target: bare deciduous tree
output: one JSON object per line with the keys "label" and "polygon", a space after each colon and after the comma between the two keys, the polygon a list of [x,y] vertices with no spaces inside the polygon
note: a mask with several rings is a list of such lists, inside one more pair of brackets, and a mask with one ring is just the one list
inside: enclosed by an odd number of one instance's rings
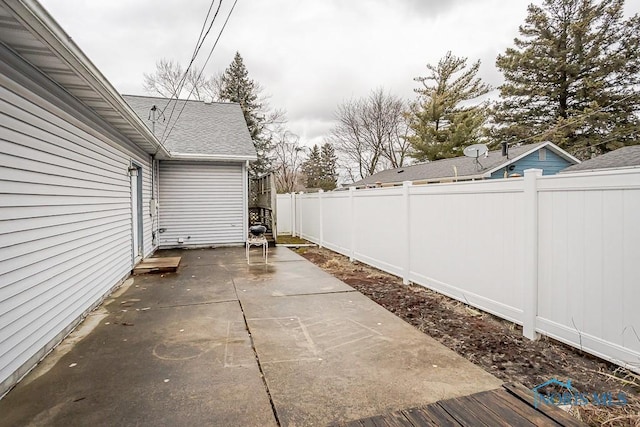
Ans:
{"label": "bare deciduous tree", "polygon": [[386,93],[382,87],[372,91],[368,97],[359,99],[352,99],[338,106],[335,116],[337,123],[331,131],[328,139],[335,146],[340,158],[340,165],[347,173],[350,179],[356,181],[388,168],[402,167],[406,163],[410,148],[410,144],[407,140],[408,128],[405,118],[406,105],[404,101],[393,95]]}
{"label": "bare deciduous tree", "polygon": [[201,70],[194,66],[191,67],[186,75],[181,65],[173,60],[161,59],[156,64],[156,71],[150,74],[144,73],[144,90],[151,94],[169,98],[173,97],[188,98],[197,100],[218,99],[219,87],[215,76],[207,80]]}
{"label": "bare deciduous tree", "polygon": [[275,142],[273,146],[273,169],[275,173],[276,185],[278,193],[289,193],[297,191],[303,188],[301,172],[301,167],[304,160],[304,147],[299,146],[299,137],[287,130],[281,128],[279,132],[274,134]]}

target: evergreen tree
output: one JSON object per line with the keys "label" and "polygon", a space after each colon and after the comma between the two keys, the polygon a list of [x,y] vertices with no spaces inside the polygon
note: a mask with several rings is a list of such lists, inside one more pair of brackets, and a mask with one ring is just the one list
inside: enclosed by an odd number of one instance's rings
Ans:
{"label": "evergreen tree", "polygon": [[247,69],[240,54],[236,52],[233,61],[220,77],[219,100],[239,103],[241,108],[259,159],[251,163],[250,172],[252,176],[256,177],[271,171],[271,160],[269,156],[271,149],[271,139],[265,130],[265,115],[262,111],[264,106],[259,100],[260,88],[256,82],[249,78]]}
{"label": "evergreen tree", "polygon": [[322,156],[320,150],[320,148],[317,144],[313,146],[307,159],[303,164],[302,167],[303,172],[306,177],[306,188],[320,188],[320,184],[322,179]]}
{"label": "evergreen tree", "polygon": [[320,160],[321,166],[321,177],[319,187],[326,191],[329,191],[335,189],[337,185],[337,173],[336,169],[337,163],[337,158],[333,145],[327,142],[321,146],[321,156]]}
{"label": "evergreen tree", "polygon": [[623,19],[624,0],[544,0],[542,6],[530,5],[525,23],[519,30],[521,36],[514,40],[515,45],[497,58],[496,66],[504,73],[505,82],[500,88],[501,100],[494,110],[495,135],[503,141],[524,141],[529,143],[550,140],[581,158],[586,158],[629,144],[637,143],[640,101],[640,19],[637,14],[628,20]]}
{"label": "evergreen tree", "polygon": [[303,163],[302,170],[306,177],[306,188],[316,188],[328,191],[335,189],[337,185],[337,173],[336,169],[337,159],[333,146],[329,143],[325,143],[321,147],[316,144],[311,150],[307,160]]}
{"label": "evergreen tree", "polygon": [[338,158],[332,144],[326,141],[322,146],[314,145],[309,154],[309,156],[302,165],[302,171],[305,176],[307,188],[319,188],[325,191],[329,191],[335,189],[338,183],[338,174],[336,170]]}
{"label": "evergreen tree", "polygon": [[449,52],[435,65],[428,64],[429,75],[425,77],[417,77],[413,80],[421,83],[423,87],[414,90],[418,95],[418,100],[411,105],[408,115],[409,125],[414,134],[408,137],[415,152],[411,155],[421,161],[442,159],[461,155],[463,148],[478,141],[486,116],[485,108],[480,105],[472,105],[468,103],[489,92],[490,87],[482,82],[477,75],[480,65],[479,60],[467,68],[467,58],[454,56]]}

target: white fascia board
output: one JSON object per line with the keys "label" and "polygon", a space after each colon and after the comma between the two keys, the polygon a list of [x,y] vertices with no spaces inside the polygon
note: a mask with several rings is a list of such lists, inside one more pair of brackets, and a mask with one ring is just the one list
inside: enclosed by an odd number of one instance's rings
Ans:
{"label": "white fascia board", "polygon": [[629,166],[615,167],[615,166],[604,168],[585,169],[579,170],[573,170],[569,171],[565,170],[560,171],[559,174],[565,175],[570,174],[593,173],[606,172],[616,172],[634,169],[640,169],[640,164],[635,166]]}
{"label": "white fascia board", "polygon": [[[424,182],[428,184],[441,183],[444,181],[447,181],[443,183],[457,182],[461,182],[480,179],[484,179],[488,176],[482,175],[462,175],[456,176],[446,176],[435,178],[421,179],[407,180],[413,183],[420,183]],[[375,182],[373,183],[364,183],[360,184],[356,183],[348,184],[345,186],[347,187],[355,186],[353,187],[359,188],[373,186],[377,185]],[[390,181],[388,182],[381,182],[381,186],[401,186],[406,181]]]}
{"label": "white fascia board", "polygon": [[416,182],[426,181],[429,183],[442,183],[443,180],[445,180],[449,183],[448,181],[459,182],[469,181],[470,180],[483,179],[486,177],[483,175],[460,175],[456,176],[449,176],[436,178],[424,179],[423,180],[419,179],[412,181]]}
{"label": "white fascia board", "polygon": [[146,126],[116,90],[54,19],[36,0],[8,0],[5,4],[11,10],[18,20],[51,49],[52,53],[61,59],[111,106],[140,134],[148,140],[149,144],[156,148],[158,157],[168,157],[169,153]]}
{"label": "white fascia board", "polygon": [[170,160],[189,160],[212,161],[242,162],[253,161],[257,160],[257,156],[251,155],[222,155],[208,154],[188,153],[170,152]]}

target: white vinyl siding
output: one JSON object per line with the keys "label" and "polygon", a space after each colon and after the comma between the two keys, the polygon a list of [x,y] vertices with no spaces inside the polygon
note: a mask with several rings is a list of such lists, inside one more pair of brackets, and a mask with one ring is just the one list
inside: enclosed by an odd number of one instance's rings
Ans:
{"label": "white vinyl siding", "polygon": [[143,166],[143,210],[144,250],[146,255],[153,252],[149,211],[151,192],[150,156],[130,147],[125,148],[108,136],[99,134],[67,105],[63,110],[0,74],[0,395],[43,356],[93,307],[116,285],[127,276],[132,268],[132,208],[128,168],[132,160]]}
{"label": "white vinyl siding", "polygon": [[[244,189],[246,178],[241,164],[223,164],[208,162],[186,162],[164,161],[160,163],[160,226],[159,243],[160,247],[201,246],[212,246],[243,243],[246,213],[246,193]],[[178,243],[178,239],[183,239],[183,244]]]}

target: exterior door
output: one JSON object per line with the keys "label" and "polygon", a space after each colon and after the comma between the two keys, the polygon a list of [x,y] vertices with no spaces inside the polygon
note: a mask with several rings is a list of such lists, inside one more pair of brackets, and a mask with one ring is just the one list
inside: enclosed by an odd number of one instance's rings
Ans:
{"label": "exterior door", "polygon": [[130,168],[131,182],[132,217],[132,234],[133,242],[132,246],[134,265],[138,263],[142,259],[143,253],[143,226],[142,187],[142,167],[133,162]]}

